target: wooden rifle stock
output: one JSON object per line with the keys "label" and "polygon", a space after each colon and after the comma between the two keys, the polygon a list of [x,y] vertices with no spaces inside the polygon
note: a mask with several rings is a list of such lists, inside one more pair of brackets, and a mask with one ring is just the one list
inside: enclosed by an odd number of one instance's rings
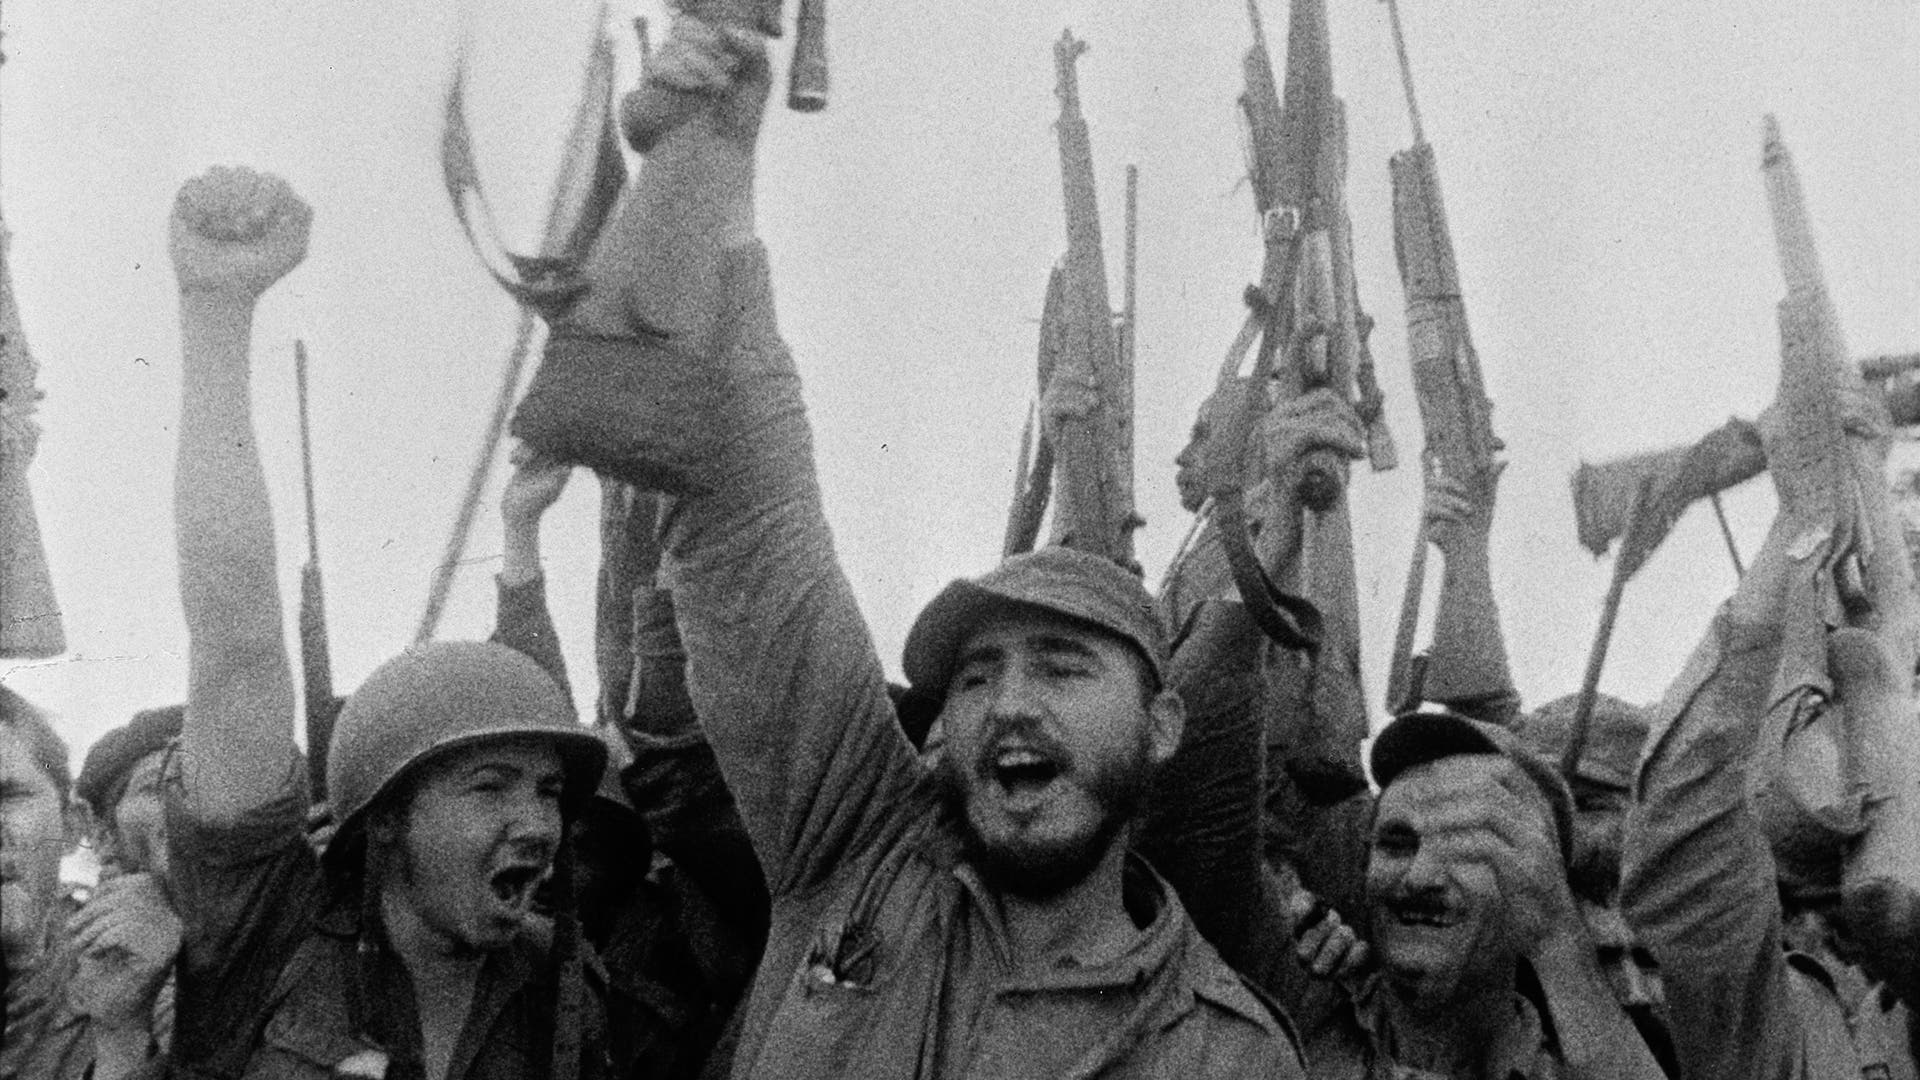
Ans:
{"label": "wooden rifle stock", "polygon": [[795,41],[789,71],[788,107],[794,111],[810,113],[824,110],[828,103],[830,76],[826,39],[826,0],[800,0],[796,20]]}

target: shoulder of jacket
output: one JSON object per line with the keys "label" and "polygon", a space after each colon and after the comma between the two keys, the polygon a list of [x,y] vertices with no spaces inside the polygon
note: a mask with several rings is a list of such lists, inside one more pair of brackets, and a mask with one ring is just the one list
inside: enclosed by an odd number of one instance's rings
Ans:
{"label": "shoulder of jacket", "polygon": [[1210,956],[1200,970],[1194,973],[1192,988],[1196,998],[1217,1010],[1254,1025],[1271,1035],[1281,1035],[1297,1048],[1299,1041],[1290,1019],[1276,999],[1229,967],[1216,956]]}

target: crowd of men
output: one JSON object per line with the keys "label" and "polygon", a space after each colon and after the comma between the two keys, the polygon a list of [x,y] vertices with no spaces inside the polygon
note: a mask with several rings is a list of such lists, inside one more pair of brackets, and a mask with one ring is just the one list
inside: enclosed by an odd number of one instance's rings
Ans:
{"label": "crowd of men", "polygon": [[[777,332],[765,253],[752,234],[752,153],[769,80],[762,39],[684,16],[623,111],[629,139],[651,156],[596,249],[588,291],[546,296],[556,358],[626,361],[647,383],[622,399],[661,413],[600,459],[529,428],[501,503],[506,548],[493,638],[416,646],[378,668],[340,706],[318,791],[299,747],[270,512],[250,415],[248,312],[304,255],[311,212],[281,180],[219,168],[183,187],[171,224],[184,347],[175,508],[191,677],[185,704],[141,713],[93,746],[78,774],[42,710],[0,690],[0,918],[7,984],[0,1080],[115,1078],[1177,1077],[1542,1078],[1916,1077],[1904,957],[1861,954],[1839,901],[1842,865],[1861,831],[1782,766],[1848,741],[1838,715],[1911,711],[1909,673],[1891,670],[1870,629],[1822,627],[1819,692],[1779,674],[1807,657],[1791,606],[1806,601],[1807,550],[1787,512],[1663,700],[1643,707],[1603,697],[1584,723],[1573,695],[1527,710],[1508,672],[1487,547],[1494,506],[1435,478],[1425,520],[1447,568],[1423,703],[1332,756],[1314,740],[1313,648],[1253,618],[1204,537],[1156,598],[1133,569],[1065,546],[1045,547],[950,584],[922,609],[904,645],[905,686],[890,685],[838,563],[821,505],[797,371]],[[592,725],[580,722],[543,592],[540,521],[580,462],[595,466],[635,527],[620,533],[627,668]],[[1264,436],[1270,521],[1303,513],[1282,481],[1308,454],[1359,455],[1351,415],[1311,394],[1275,411]],[[98,887],[77,907],[61,891],[59,860],[86,832],[104,866]],[[1201,509],[1205,422],[1179,464],[1190,509]],[[1291,558],[1280,528],[1265,554]]]}

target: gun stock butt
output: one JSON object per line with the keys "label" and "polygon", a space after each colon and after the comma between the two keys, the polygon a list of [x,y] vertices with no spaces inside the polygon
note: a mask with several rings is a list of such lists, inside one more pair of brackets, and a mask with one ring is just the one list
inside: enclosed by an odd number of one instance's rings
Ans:
{"label": "gun stock butt", "polygon": [[825,28],[825,0],[801,0],[797,17],[795,43],[789,71],[788,107],[794,111],[809,113],[821,111],[827,106],[830,80]]}

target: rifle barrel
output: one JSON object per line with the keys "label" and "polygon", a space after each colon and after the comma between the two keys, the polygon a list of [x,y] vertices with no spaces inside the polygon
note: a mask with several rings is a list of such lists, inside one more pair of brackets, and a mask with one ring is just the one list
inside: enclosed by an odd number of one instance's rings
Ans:
{"label": "rifle barrel", "polygon": [[1417,102],[1408,54],[1405,43],[1403,28],[1396,0],[1384,0],[1388,9],[1391,28],[1398,60],[1398,64],[1416,146],[1425,142],[1421,118]]}
{"label": "rifle barrel", "polygon": [[309,405],[308,356],[304,341],[296,338],[294,347],[295,355],[298,419],[301,450],[304,503],[309,550],[308,557],[310,564],[316,567],[320,564]]}

